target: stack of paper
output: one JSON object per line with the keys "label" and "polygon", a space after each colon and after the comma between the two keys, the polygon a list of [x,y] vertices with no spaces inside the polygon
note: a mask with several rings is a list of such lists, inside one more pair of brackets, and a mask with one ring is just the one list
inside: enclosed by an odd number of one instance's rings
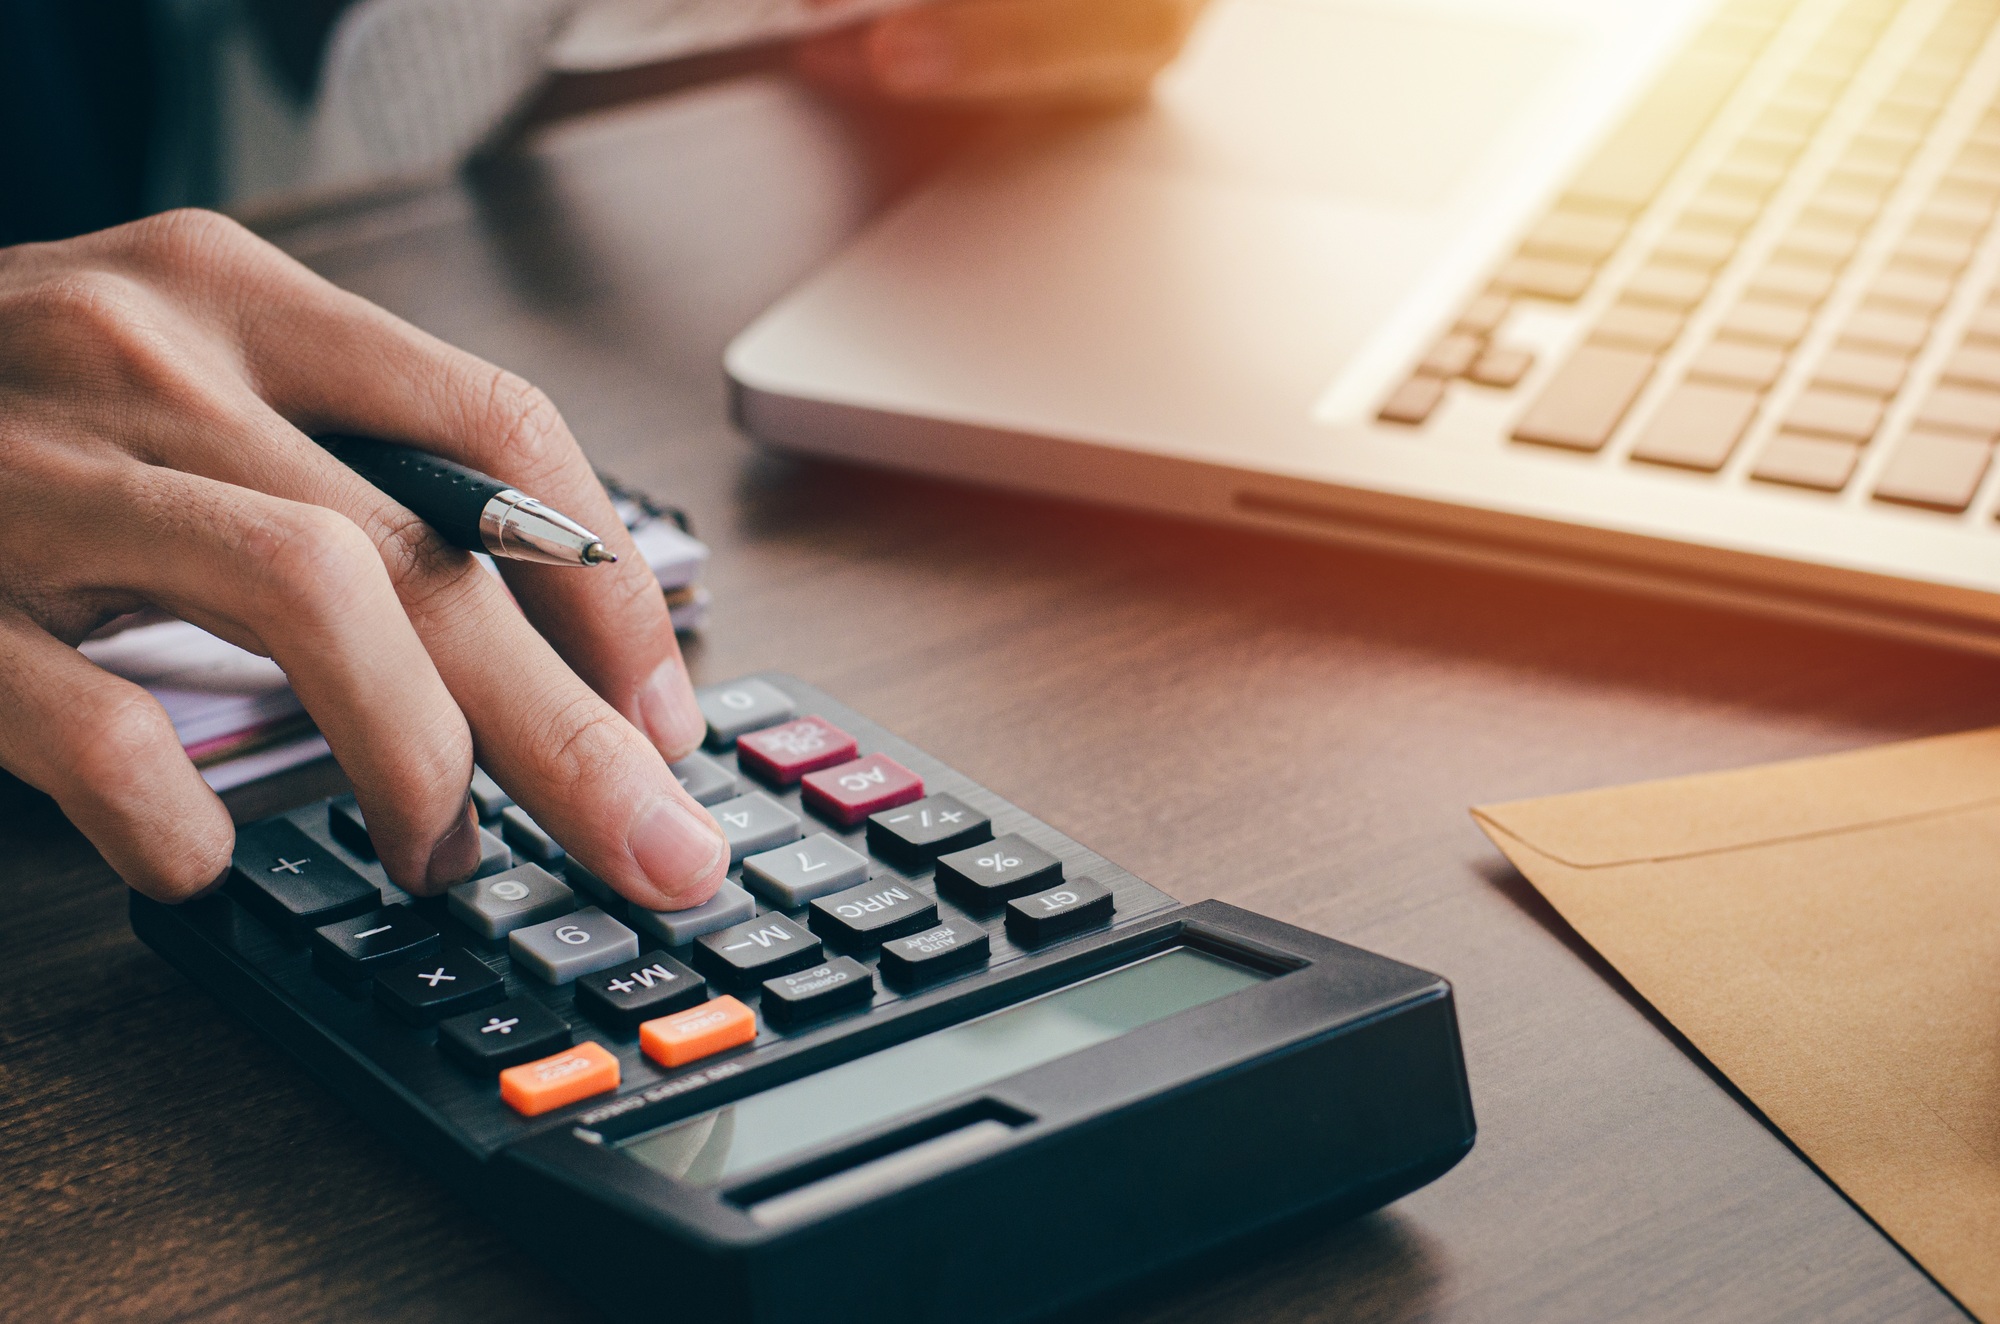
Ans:
{"label": "stack of paper", "polygon": [[[97,665],[146,687],[165,708],[185,749],[209,785],[218,793],[328,755],[331,751],[294,694],[282,670],[269,659],[248,652],[184,621],[169,621],[133,628],[82,644],[82,651]],[[676,630],[685,632],[698,628],[706,615],[710,596],[697,581],[710,555],[707,547],[684,530],[679,515],[615,484],[608,484],[615,506],[666,595]]]}

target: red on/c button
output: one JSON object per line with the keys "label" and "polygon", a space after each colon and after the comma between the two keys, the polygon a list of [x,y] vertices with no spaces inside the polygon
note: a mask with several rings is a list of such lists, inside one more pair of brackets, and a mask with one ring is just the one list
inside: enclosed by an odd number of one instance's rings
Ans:
{"label": "red on/c button", "polygon": [[873,754],[805,776],[802,781],[802,799],[809,809],[842,826],[856,826],[874,813],[921,799],[925,792],[921,778],[885,754]]}

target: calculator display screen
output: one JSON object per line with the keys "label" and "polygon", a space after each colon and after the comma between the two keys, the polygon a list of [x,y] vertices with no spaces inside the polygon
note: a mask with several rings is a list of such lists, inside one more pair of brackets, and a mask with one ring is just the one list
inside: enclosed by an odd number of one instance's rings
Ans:
{"label": "calculator display screen", "polygon": [[623,1148],[640,1162],[667,1175],[699,1183],[716,1182],[1117,1037],[1133,1029],[1220,998],[1267,977],[1257,972],[1191,948],[1176,948],[1011,1007],[899,1044],[624,1142]]}

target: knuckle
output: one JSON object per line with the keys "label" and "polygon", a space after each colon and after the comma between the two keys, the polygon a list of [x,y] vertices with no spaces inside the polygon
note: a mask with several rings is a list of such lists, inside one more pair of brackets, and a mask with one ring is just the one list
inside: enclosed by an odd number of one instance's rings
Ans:
{"label": "knuckle", "polygon": [[114,799],[144,780],[154,755],[169,745],[178,753],[180,743],[164,710],[141,690],[120,686],[116,691],[69,706],[67,728],[64,734],[64,762],[72,783],[103,799]]}
{"label": "knuckle", "polygon": [[214,211],[197,208],[179,208],[144,218],[114,230],[124,250],[137,259],[171,269],[208,270],[219,258],[256,253],[265,243],[235,220]]}
{"label": "knuckle", "polygon": [[322,507],[299,505],[269,512],[249,526],[246,535],[247,562],[257,570],[256,586],[265,609],[276,612],[319,611],[337,619],[367,592],[371,580],[383,570],[375,547],[362,530],[337,512]]}
{"label": "knuckle", "polygon": [[495,368],[489,384],[482,423],[495,448],[495,467],[499,472],[519,475],[522,482],[532,481],[557,469],[568,459],[571,448],[559,410],[542,390],[510,371]]}
{"label": "knuckle", "polygon": [[442,594],[470,577],[486,574],[468,554],[446,542],[423,520],[411,513],[397,508],[371,521],[370,535],[378,555],[407,610],[414,615],[423,615]]}
{"label": "knuckle", "polygon": [[593,693],[583,690],[553,705],[539,724],[539,736],[530,746],[537,750],[541,783],[570,793],[585,786],[608,782],[607,770],[619,763],[632,727]]}

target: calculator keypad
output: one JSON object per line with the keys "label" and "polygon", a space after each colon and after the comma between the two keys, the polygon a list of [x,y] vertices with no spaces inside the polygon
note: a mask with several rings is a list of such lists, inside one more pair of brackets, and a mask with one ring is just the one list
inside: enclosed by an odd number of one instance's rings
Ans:
{"label": "calculator keypad", "polygon": [[939,857],[934,874],[941,893],[981,910],[995,909],[1008,900],[1043,890],[1063,877],[1062,865],[1056,857],[1017,834],[1007,834],[992,841]]}
{"label": "calculator keypad", "polygon": [[818,816],[844,827],[858,826],[872,814],[921,799],[925,789],[920,777],[885,754],[873,754],[808,775],[801,779],[803,804]]}
{"label": "calculator keypad", "polygon": [[441,944],[441,935],[435,925],[407,905],[398,904],[380,908],[355,917],[319,927],[314,932],[312,943],[315,964],[331,977],[347,981],[365,980],[376,969],[437,952]]}
{"label": "calculator keypad", "polygon": [[743,880],[765,903],[781,909],[794,909],[826,895],[865,883],[869,871],[866,857],[826,833],[818,833],[794,843],[744,859]]}
{"label": "calculator keypad", "polygon": [[[732,734],[673,766],[677,777],[732,839],[732,873],[712,900],[691,910],[653,913],[628,903],[567,853],[481,771],[471,793],[484,827],[482,874],[435,900],[413,901],[391,885],[367,847],[358,809],[322,804],[242,829],[228,893],[268,922],[311,942],[315,959],[276,943],[261,960],[298,962],[326,998],[314,1011],[356,1042],[405,1036],[462,1067],[414,1088],[475,1093],[455,1117],[486,1136],[512,1134],[477,1108],[520,1122],[566,1091],[638,1090],[704,1059],[754,1053],[798,1037],[834,1034],[883,1007],[1118,922],[1130,897],[1144,900],[1134,915],[1172,903],[1123,874],[1122,891],[1064,875],[1058,836],[931,762],[882,749],[875,727],[850,715],[801,713],[784,692],[761,681],[728,686],[739,702],[726,708]],[[547,1062],[569,1063],[499,1106],[497,1072]],[[783,764],[822,737],[842,761],[788,778]],[[714,691],[703,691],[704,711],[715,717]]]}
{"label": "calculator keypad", "polygon": [[791,697],[766,681],[751,679],[699,691],[697,696],[701,711],[708,723],[708,745],[713,750],[730,750],[742,735],[787,721],[796,714],[797,708]]}
{"label": "calculator keypad", "polygon": [[802,819],[761,792],[752,792],[710,807],[710,812],[729,842],[732,866],[741,863],[747,856],[760,853],[799,839],[803,834]]}
{"label": "calculator keypad", "polygon": [[504,982],[490,967],[459,947],[445,946],[436,954],[403,962],[375,974],[375,1001],[398,1018],[414,1025],[424,1025],[499,1001],[505,997]]}
{"label": "calculator keypad", "polygon": [[914,884],[886,881],[871,883],[813,901],[809,909],[809,923],[815,932],[844,947],[871,945],[934,926],[938,918],[937,905]]}
{"label": "calculator keypad", "polygon": [[821,940],[796,922],[774,911],[698,939],[693,948],[696,968],[712,978],[735,984],[752,984],[777,975],[792,972],[819,961],[823,948]]}
{"label": "calculator keypad", "polygon": [[537,1059],[570,1046],[574,1039],[569,1023],[538,1001],[526,996],[511,998],[473,1013],[448,1018],[439,1024],[438,1048],[475,1072],[489,1073]]}
{"label": "calculator keypad", "polygon": [[490,877],[473,880],[450,888],[447,895],[450,914],[484,939],[499,940],[514,931],[565,914],[576,908],[575,892],[538,865],[529,862]]}
{"label": "calculator keypad", "polygon": [[867,821],[868,849],[900,865],[919,868],[929,866],[937,857],[991,839],[991,821],[949,794],[938,794],[889,810],[872,814]]}
{"label": "calculator keypad", "polygon": [[682,946],[706,935],[750,919],[756,912],[756,906],[748,892],[737,883],[725,881],[710,900],[697,907],[676,911],[647,911],[635,906],[628,909],[628,917],[634,926],[669,946]]}
{"label": "calculator keypad", "polygon": [[513,962],[548,984],[567,984],[580,977],[635,958],[640,950],[635,932],[597,907],[587,908],[512,932],[507,940]]}
{"label": "calculator keypad", "polygon": [[332,849],[313,840],[290,821],[272,820],[239,831],[227,889],[237,900],[278,927],[295,934],[378,908],[382,902],[379,888],[336,857]]}

